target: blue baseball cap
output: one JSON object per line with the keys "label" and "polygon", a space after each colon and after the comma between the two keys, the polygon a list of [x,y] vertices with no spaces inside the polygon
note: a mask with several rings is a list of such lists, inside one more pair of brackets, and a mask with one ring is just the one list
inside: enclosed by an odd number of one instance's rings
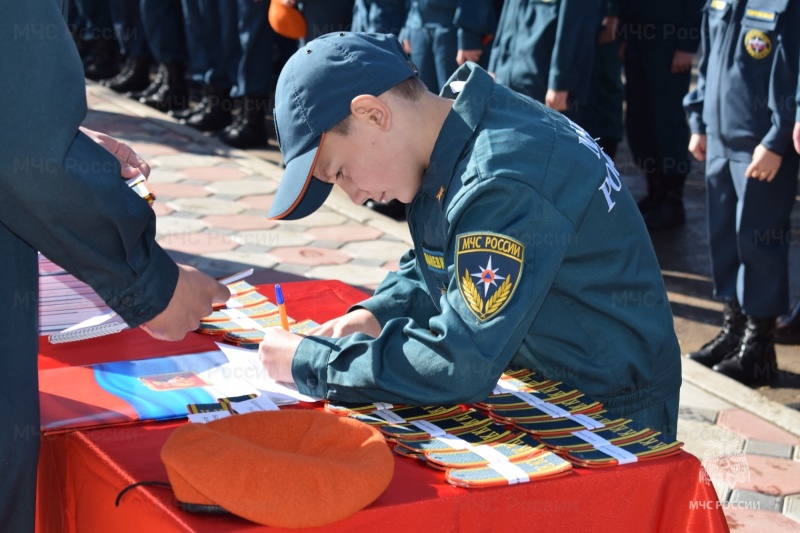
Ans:
{"label": "blue baseball cap", "polygon": [[364,93],[377,96],[418,73],[416,67],[411,63],[397,38],[391,34],[373,34],[346,32],[337,32],[321,36],[309,42],[292,55],[281,71],[276,87],[274,117],[277,138],[285,165],[283,176],[268,216],[272,219],[300,219],[313,213],[324,203],[332,188],[332,184],[324,183],[313,176],[314,169],[325,132],[350,115],[350,105],[353,98]]}

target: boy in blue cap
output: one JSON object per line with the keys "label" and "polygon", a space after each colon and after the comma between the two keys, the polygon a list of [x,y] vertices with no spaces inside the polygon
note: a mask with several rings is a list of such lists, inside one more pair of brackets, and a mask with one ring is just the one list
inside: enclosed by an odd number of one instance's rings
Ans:
{"label": "boy in blue cap", "polygon": [[427,91],[396,39],[390,35],[335,33],[311,41],[288,61],[279,78],[274,117],[286,170],[270,212],[271,218],[289,220],[307,216],[321,206],[335,183],[358,205],[369,197],[379,201],[397,199],[405,203],[414,246],[402,259],[399,270],[388,275],[373,296],[303,337],[272,327],[260,347],[261,362],[274,379],[296,383],[301,392],[339,402],[387,402],[409,404],[471,403],[485,399],[507,367],[527,367],[580,389],[615,413],[662,431],[667,440],[675,437],[680,381],[680,355],[664,285],[650,241],[637,207],[609,159],[580,127],[534,100],[494,83],[490,75],[471,62],[459,68],[439,96]]}

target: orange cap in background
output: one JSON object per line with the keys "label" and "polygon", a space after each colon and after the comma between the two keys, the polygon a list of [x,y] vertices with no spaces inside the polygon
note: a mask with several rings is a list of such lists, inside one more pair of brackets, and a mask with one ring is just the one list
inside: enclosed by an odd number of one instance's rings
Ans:
{"label": "orange cap in background", "polygon": [[305,20],[303,16],[297,8],[285,5],[279,0],[271,0],[270,6],[268,12],[268,21],[273,30],[280,35],[292,39],[300,39],[306,36],[307,29]]}
{"label": "orange cap in background", "polygon": [[322,526],[348,517],[377,499],[389,485],[394,472],[394,458],[384,438],[377,429],[353,419],[317,411],[291,409],[236,415],[204,424],[192,423],[178,427],[169,437],[160,453],[176,498],[182,504],[201,506],[218,506],[231,513],[263,525],[292,528]]}

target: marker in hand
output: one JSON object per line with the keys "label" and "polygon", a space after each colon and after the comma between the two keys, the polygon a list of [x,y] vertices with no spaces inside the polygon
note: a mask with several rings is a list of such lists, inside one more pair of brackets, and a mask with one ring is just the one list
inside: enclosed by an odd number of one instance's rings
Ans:
{"label": "marker in hand", "polygon": [[282,291],[280,285],[276,284],[275,286],[276,302],[279,309],[280,316],[282,328],[287,331],[289,331],[289,327],[287,315],[285,307],[285,303]]}

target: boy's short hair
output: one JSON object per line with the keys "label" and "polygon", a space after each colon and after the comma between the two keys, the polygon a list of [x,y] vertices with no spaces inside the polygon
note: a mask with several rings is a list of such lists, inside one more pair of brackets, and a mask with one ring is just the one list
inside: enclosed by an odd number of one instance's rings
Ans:
{"label": "boy's short hair", "polygon": [[276,88],[274,117],[277,136],[285,165],[284,174],[269,213],[271,219],[297,219],[307,216],[320,207],[329,194],[332,186],[314,178],[313,173],[324,134],[350,114],[350,103],[354,97],[364,94],[378,96],[409,79],[417,77],[418,71],[410,61],[396,37],[390,34],[373,34],[346,32],[337,32],[324,35],[311,41],[294,53],[282,69]]}
{"label": "boy's short hair", "polygon": [[[426,86],[419,77],[411,77],[401,82],[388,90],[387,93],[395,95],[403,99],[413,102],[419,101],[422,95],[429,91]],[[353,114],[349,114],[338,123],[329,129],[328,131],[344,136],[350,135],[350,119]]]}

